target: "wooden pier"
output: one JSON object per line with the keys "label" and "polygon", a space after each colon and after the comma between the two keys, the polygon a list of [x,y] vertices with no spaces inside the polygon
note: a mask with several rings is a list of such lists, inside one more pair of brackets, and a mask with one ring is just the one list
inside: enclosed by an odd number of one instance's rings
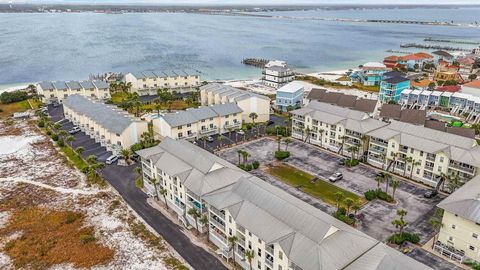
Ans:
{"label": "wooden pier", "polygon": [[444,39],[439,39],[429,38],[425,38],[424,41],[429,42],[434,42],[451,43],[461,44],[474,45],[480,45],[480,42],[478,41],[470,41],[462,40]]}
{"label": "wooden pier", "polygon": [[270,60],[266,59],[250,58],[244,58],[241,63],[247,65],[248,65],[260,68],[264,68],[265,66]]}
{"label": "wooden pier", "polygon": [[400,47],[403,48],[416,48],[433,50],[437,50],[454,51],[458,51],[469,52],[472,50],[458,47],[447,46],[435,45],[422,44],[412,43],[407,43],[405,44],[401,44]]}

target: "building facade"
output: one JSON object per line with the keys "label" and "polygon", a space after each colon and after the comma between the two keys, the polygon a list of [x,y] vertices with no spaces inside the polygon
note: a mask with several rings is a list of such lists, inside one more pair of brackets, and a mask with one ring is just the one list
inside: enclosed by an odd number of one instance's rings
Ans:
{"label": "building facade", "polygon": [[65,118],[71,121],[89,136],[115,154],[119,154],[122,149],[128,148],[139,141],[141,134],[148,131],[147,122],[131,117],[128,113],[121,110],[114,106],[104,104],[80,95],[71,95],[64,100],[63,105]]}
{"label": "building facade", "polygon": [[358,81],[364,85],[367,86],[371,86],[380,85],[381,82],[383,78],[383,74],[387,71],[387,67],[384,64],[376,62],[368,62],[363,65],[360,70],[352,74],[352,78]]}
{"label": "building facade", "polygon": [[400,99],[402,91],[410,88],[410,80],[402,76],[395,76],[391,77],[387,77],[382,80],[380,84],[379,99],[380,103],[387,103],[391,101],[398,102]]}
{"label": "building facade", "polygon": [[301,82],[294,81],[276,90],[276,102],[275,104],[278,110],[285,112],[289,111],[291,109],[296,109],[301,107],[303,102],[303,96],[305,91],[304,86]]}
{"label": "building facade", "polygon": [[37,93],[41,98],[43,102],[48,104],[53,103],[62,103],[68,96],[75,95],[79,95],[99,100],[104,100],[110,98],[109,86],[106,82],[99,80],[88,80],[86,81],[61,81],[41,82],[36,85]]}
{"label": "building facade", "polygon": [[[430,268],[388,247],[382,243],[362,233],[280,189],[246,172],[210,153],[183,140],[174,140],[167,138],[157,146],[138,151],[141,160],[145,192],[166,202],[169,208],[175,211],[185,226],[207,234],[217,253],[228,259],[234,259],[244,269],[273,270],[315,270],[320,269],[373,270],[401,268],[415,270]],[[193,207],[200,216],[208,216],[208,224],[201,224],[188,213]],[[250,264],[245,255],[247,250],[254,254]],[[234,236],[236,240],[233,246],[228,239]],[[164,190],[163,195],[159,195],[159,190]]]}
{"label": "building facade", "polygon": [[127,73],[124,77],[124,81],[131,84],[131,91],[139,94],[140,95],[155,95],[158,89],[171,89],[180,92],[191,91],[201,85],[199,72],[178,70],[176,71],[148,71]]}
{"label": "building facade", "polygon": [[242,110],[234,103],[225,103],[181,111],[174,113],[165,114],[155,118],[152,120],[154,132],[161,138],[169,137],[175,139],[197,139],[210,136],[217,134],[221,134],[241,128],[242,122]]}
{"label": "building facade", "polygon": [[270,110],[270,104],[271,100],[266,96],[243,90],[226,85],[215,83],[211,83],[200,87],[200,93],[201,103],[203,106],[207,106],[228,103],[236,103],[242,110],[242,123],[250,123],[254,120],[250,116],[251,113],[255,113],[257,117],[254,122],[266,122],[269,120]]}
{"label": "building facade", "polygon": [[286,62],[282,61],[271,61],[266,64],[263,70],[262,75],[262,80],[263,84],[277,89],[278,88],[294,80],[295,75],[293,71],[289,68]]}

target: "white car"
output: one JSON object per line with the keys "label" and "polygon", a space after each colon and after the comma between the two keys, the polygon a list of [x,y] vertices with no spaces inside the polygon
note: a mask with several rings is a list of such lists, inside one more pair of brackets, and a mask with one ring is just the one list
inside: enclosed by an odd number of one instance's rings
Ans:
{"label": "white car", "polygon": [[241,135],[245,135],[245,132],[243,130],[239,130],[238,129],[237,134]]}
{"label": "white car", "polygon": [[208,143],[209,142],[213,142],[214,141],[213,137],[209,136],[207,138]]}
{"label": "white car", "polygon": [[335,182],[339,180],[343,179],[343,177],[342,173],[338,172],[334,173],[331,177],[330,175],[329,180],[331,182]]}
{"label": "white car", "polygon": [[70,134],[74,134],[82,130],[81,129],[79,127],[75,126],[67,132]]}
{"label": "white car", "polygon": [[108,157],[105,163],[109,165],[114,163],[114,162],[118,160],[119,157],[116,155],[112,155]]}

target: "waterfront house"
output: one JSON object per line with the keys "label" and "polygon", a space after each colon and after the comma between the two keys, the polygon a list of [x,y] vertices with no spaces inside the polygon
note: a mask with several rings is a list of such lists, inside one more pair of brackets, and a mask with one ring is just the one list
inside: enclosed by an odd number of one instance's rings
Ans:
{"label": "waterfront house", "polygon": [[[167,202],[169,208],[177,214],[177,218],[188,228],[193,228],[206,234],[216,253],[227,259],[234,259],[242,269],[250,269],[252,265],[261,270],[273,269],[284,270],[292,269],[315,270],[321,269],[368,270],[398,269],[413,270],[432,270],[426,266],[378,241],[277,187],[266,182],[211,153],[184,140],[174,140],[166,137],[159,145],[138,151],[141,161],[141,165],[144,182],[144,191],[152,197],[159,197],[159,203]],[[207,216],[208,224],[202,224],[188,213],[193,207],[200,216]],[[253,251],[254,255],[250,263],[247,258],[246,251]],[[235,236],[237,240],[232,246],[229,238]],[[160,195],[159,190],[166,192]]]}
{"label": "waterfront house", "polygon": [[276,89],[294,80],[294,72],[290,69],[285,61],[269,61],[265,66],[262,72],[262,81],[264,85],[272,87]]}
{"label": "waterfront house", "polygon": [[54,102],[58,103],[62,103],[68,96],[75,95],[79,95],[99,100],[104,100],[110,98],[109,86],[106,82],[99,80],[87,80],[85,81],[49,81],[41,82],[36,85],[36,90],[38,95],[42,100],[42,102],[49,104]]}
{"label": "waterfront house", "polygon": [[304,90],[304,84],[298,81],[294,81],[276,90],[276,106],[278,110],[285,112],[298,108],[302,106]]}
{"label": "waterfront house", "polygon": [[147,122],[141,120],[133,117],[126,112],[113,105],[107,105],[84,96],[75,94],[67,97],[63,102],[65,118],[72,122],[88,135],[107,149],[115,154],[119,154],[122,149],[128,148],[139,141],[142,134],[147,131]]}
{"label": "waterfront house", "polygon": [[250,123],[254,120],[250,116],[251,113],[256,113],[257,117],[255,120],[257,123],[269,121],[270,109],[270,103],[271,101],[269,97],[248,91],[217,83],[211,83],[200,87],[200,91],[201,105],[206,106],[228,103],[236,103],[241,109],[241,121],[244,123]]}
{"label": "waterfront house", "polygon": [[451,64],[443,60],[440,60],[439,64],[438,64],[433,76],[434,80],[438,82],[439,81],[455,81],[461,83],[463,82],[463,80],[459,73],[458,74],[459,67]]}
{"label": "waterfront house", "polygon": [[399,62],[401,58],[400,56],[393,55],[385,57],[383,63],[387,68],[392,69],[397,68],[398,70],[401,66],[401,64]]}
{"label": "waterfront house", "polygon": [[380,84],[379,99],[380,103],[387,103],[391,101],[398,102],[400,98],[401,92],[406,89],[410,88],[410,80],[404,77],[402,73],[394,71],[384,73],[383,78]]}
{"label": "waterfront house", "polygon": [[467,80],[470,74],[471,74],[475,73],[477,69],[474,70],[475,59],[467,57],[462,57],[464,58],[459,58],[455,61],[457,61],[459,65],[459,69],[458,71],[464,80]]}
{"label": "waterfront house", "polygon": [[242,110],[236,103],[226,103],[224,104],[219,104],[203,107],[186,109],[186,110],[173,113],[169,113],[161,115],[152,118],[153,129],[158,139],[162,139],[168,137],[175,139],[197,139],[224,133],[241,128],[242,120]]}
{"label": "waterfront house", "polygon": [[407,55],[400,57],[398,63],[403,66],[404,66],[409,70],[420,70],[423,68],[424,64],[429,62],[433,62],[434,57],[431,55],[426,53],[420,52],[421,53],[416,53]]}
{"label": "waterfront house", "polygon": [[200,76],[198,72],[194,71],[174,70],[176,71],[165,70],[160,71],[153,71],[133,72],[125,74],[124,79],[123,77],[124,82],[131,84],[131,91],[139,94],[140,95],[152,95],[156,94],[157,90],[162,88],[174,90],[178,92],[186,92],[191,91],[200,86]]}
{"label": "waterfront house", "polygon": [[387,71],[387,67],[384,64],[376,62],[368,62],[361,66],[361,69],[355,73],[357,77],[357,80],[366,86],[370,86],[379,85],[383,78],[383,74]]}
{"label": "waterfront house", "polygon": [[451,63],[454,61],[455,57],[451,54],[447,52],[442,50],[440,50],[432,52],[432,54],[434,58],[435,63],[439,64],[441,60],[442,61],[445,61],[449,63]]}

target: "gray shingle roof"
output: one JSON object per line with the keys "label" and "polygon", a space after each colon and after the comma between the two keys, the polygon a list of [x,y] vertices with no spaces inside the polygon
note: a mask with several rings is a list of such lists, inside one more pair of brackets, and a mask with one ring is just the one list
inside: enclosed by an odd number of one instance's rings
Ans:
{"label": "gray shingle roof", "polygon": [[472,221],[480,224],[480,176],[476,176],[476,177],[470,180],[457,190],[437,205],[438,207]]}
{"label": "gray shingle roof", "polygon": [[219,116],[224,116],[243,112],[235,103],[227,103],[225,104],[221,104],[213,105],[206,107],[201,107],[193,109],[188,109],[184,111],[180,111],[175,113],[171,113],[163,115],[162,118],[172,127],[176,127],[197,122],[204,119],[207,119]]}
{"label": "gray shingle roof", "polygon": [[39,85],[42,89],[47,90],[55,90],[53,89],[62,90],[67,90],[69,89],[74,90],[83,89],[81,88],[87,89],[91,89],[95,88],[100,89],[107,89],[109,88],[109,84],[104,81],[98,80],[88,80],[84,81],[60,81],[44,82],[40,82]]}
{"label": "gray shingle roof", "polygon": [[63,105],[71,109],[77,113],[87,116],[92,119],[101,126],[109,131],[113,133],[120,134],[134,122],[134,118],[130,117],[129,115],[119,111],[116,107],[110,106],[90,100],[89,98],[79,95],[70,95],[63,101]]}
{"label": "gray shingle roof", "polygon": [[204,90],[208,93],[218,94],[222,97],[226,96],[230,99],[231,98],[235,100],[233,101],[238,101],[252,97],[256,97],[261,99],[270,100],[268,97],[248,91],[243,90],[230,86],[217,83],[211,83],[200,87],[200,90]]}
{"label": "gray shingle roof", "polygon": [[43,90],[54,90],[55,88],[52,82],[40,82],[39,85]]}
{"label": "gray shingle roof", "polygon": [[313,270],[358,269],[363,270],[408,269],[417,270],[430,268],[404,255],[397,252],[374,239],[280,189],[246,172],[210,153],[184,140],[174,140],[166,137],[158,146],[138,151],[142,159],[151,159],[157,168],[172,176],[178,176],[188,189],[217,209],[228,209],[237,223],[258,236],[268,244],[275,243],[279,244],[289,259],[304,270]]}

